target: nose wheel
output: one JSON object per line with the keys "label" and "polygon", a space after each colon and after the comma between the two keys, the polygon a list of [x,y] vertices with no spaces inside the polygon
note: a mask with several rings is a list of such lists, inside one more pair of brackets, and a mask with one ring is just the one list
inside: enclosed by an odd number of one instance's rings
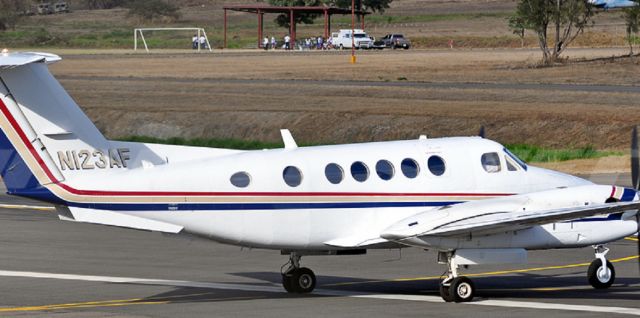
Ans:
{"label": "nose wheel", "polygon": [[286,267],[286,270],[282,271],[282,283],[285,290],[290,293],[301,293],[299,294],[309,293],[313,291],[316,285],[316,276],[311,269],[304,267],[300,267],[300,262],[301,256],[291,252],[289,262],[282,267]]}
{"label": "nose wheel", "polygon": [[610,287],[614,283],[615,279],[615,270],[613,265],[605,257],[609,250],[609,249],[601,245],[597,245],[599,246],[594,246],[595,254],[596,258],[590,265],[587,272],[587,277],[589,282],[594,288],[599,289],[605,289]]}

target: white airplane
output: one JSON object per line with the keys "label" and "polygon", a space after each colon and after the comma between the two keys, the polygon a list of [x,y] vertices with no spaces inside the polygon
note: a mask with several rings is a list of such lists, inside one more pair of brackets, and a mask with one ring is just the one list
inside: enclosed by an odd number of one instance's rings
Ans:
{"label": "white airplane", "polygon": [[317,279],[311,270],[301,266],[301,257],[308,255],[343,255],[364,254],[367,249],[413,247],[438,250],[439,262],[446,264],[448,274],[441,284],[440,293],[444,301],[469,302],[476,294],[473,282],[461,274],[459,266],[526,262],[527,250],[594,246],[595,258],[588,271],[588,281],[596,288],[608,288],[615,280],[614,266],[606,259],[607,249],[604,244],[638,232],[637,210],[640,206],[636,190],[596,184],[576,177],[527,165],[498,143],[479,137],[464,137],[429,139],[423,136],[415,140],[307,147],[298,147],[288,131],[283,131],[284,149],[245,151],[111,141],[104,137],[49,72],[47,65],[61,59],[57,56],[43,53],[0,53],[0,173],[10,194],[55,203],[60,219],[168,233],[185,233],[239,246],[279,250],[290,259],[282,269],[283,287],[291,293],[308,293],[314,289]]}

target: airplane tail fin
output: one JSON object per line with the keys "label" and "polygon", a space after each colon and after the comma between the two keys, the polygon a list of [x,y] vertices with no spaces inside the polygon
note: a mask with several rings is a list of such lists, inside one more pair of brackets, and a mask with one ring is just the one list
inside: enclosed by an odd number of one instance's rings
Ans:
{"label": "airplane tail fin", "polygon": [[[9,193],[51,200],[51,193],[46,189],[46,185],[61,182],[86,168],[95,167],[100,161],[95,162],[96,149],[110,149],[110,144],[62,87],[49,72],[47,65],[61,59],[56,55],[41,53],[2,53],[0,59],[0,175],[7,187]],[[97,153],[100,160],[109,155]]]}

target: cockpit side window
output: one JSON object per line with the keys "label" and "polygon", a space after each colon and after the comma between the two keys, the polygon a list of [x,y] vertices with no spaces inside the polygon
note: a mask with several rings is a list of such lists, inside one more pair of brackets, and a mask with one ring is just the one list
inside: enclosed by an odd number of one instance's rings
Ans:
{"label": "cockpit side window", "polygon": [[501,166],[500,159],[499,155],[495,152],[490,152],[492,153],[486,153],[482,155],[481,160],[482,165],[485,171],[489,173],[496,173],[501,171]]}
{"label": "cockpit side window", "polygon": [[512,158],[511,160],[510,157],[509,157],[505,155],[505,160],[508,172],[509,171],[517,171],[518,169],[516,167],[516,163],[512,162]]}
{"label": "cockpit side window", "polygon": [[526,171],[527,170],[527,166],[525,162],[519,158],[514,154],[509,151],[508,149],[504,148],[503,147],[503,151],[520,166]]}

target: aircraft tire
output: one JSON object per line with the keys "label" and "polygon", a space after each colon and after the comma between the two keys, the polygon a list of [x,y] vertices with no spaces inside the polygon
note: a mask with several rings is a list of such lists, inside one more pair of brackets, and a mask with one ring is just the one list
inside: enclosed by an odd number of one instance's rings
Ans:
{"label": "aircraft tire", "polygon": [[314,273],[308,268],[299,268],[295,270],[290,274],[291,280],[291,286],[293,290],[297,293],[308,293],[312,292],[316,285],[316,278]]}
{"label": "aircraft tire", "polygon": [[297,292],[293,289],[292,282],[292,277],[291,273],[285,273],[287,274],[282,274],[282,284],[285,290],[289,293],[293,293]]}
{"label": "aircraft tire", "polygon": [[449,293],[454,302],[468,302],[472,300],[474,296],[475,292],[475,288],[473,282],[468,278],[463,276],[459,276],[461,277],[454,278],[451,282],[449,289]]}
{"label": "aircraft tire", "polygon": [[611,262],[607,260],[606,265],[609,271],[608,275],[603,271],[601,259],[595,259],[590,265],[587,272],[587,276],[590,284],[596,289],[605,289],[610,287],[614,283],[615,279],[615,271],[614,267]]}
{"label": "aircraft tire", "polygon": [[439,285],[439,291],[440,295],[446,303],[447,302],[452,302],[454,301],[450,294],[449,289],[450,291],[450,286],[444,286],[441,282]]}

